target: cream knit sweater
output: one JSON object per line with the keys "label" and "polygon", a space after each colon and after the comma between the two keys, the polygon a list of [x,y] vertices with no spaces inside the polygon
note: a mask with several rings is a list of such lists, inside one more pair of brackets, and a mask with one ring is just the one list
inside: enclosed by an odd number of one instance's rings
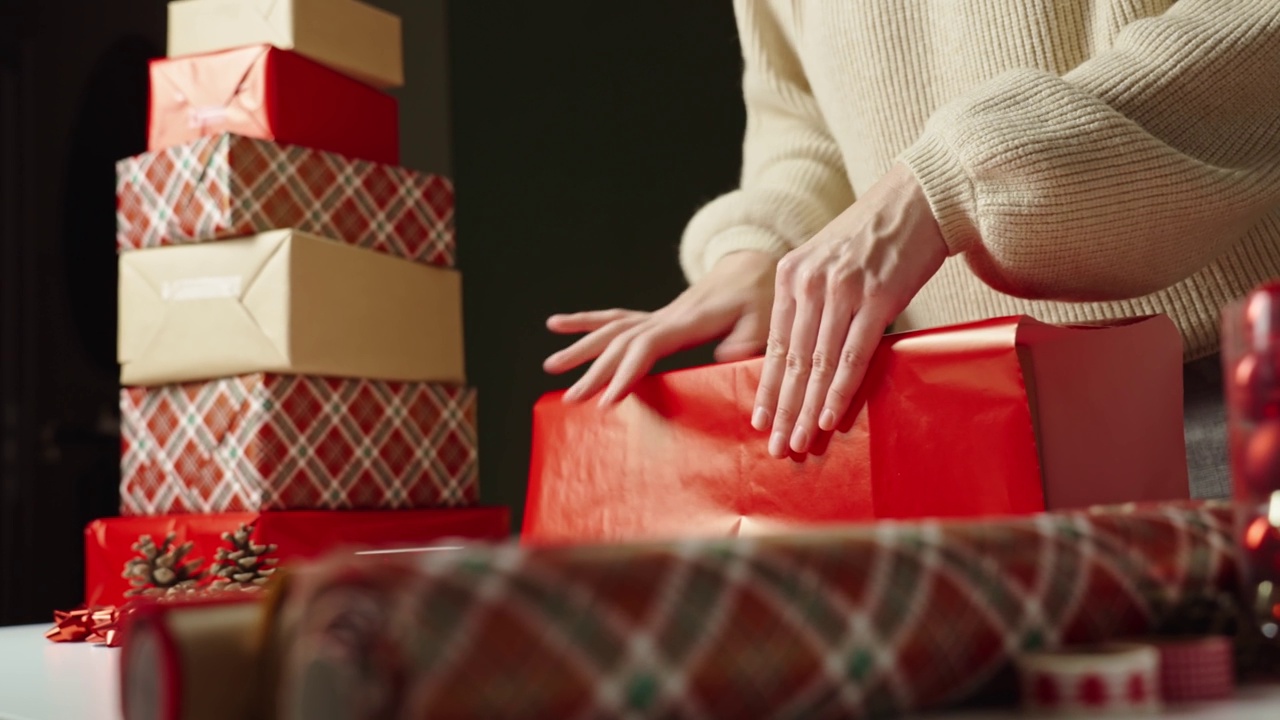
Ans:
{"label": "cream knit sweater", "polygon": [[865,191],[898,159],[915,171],[953,254],[900,317],[894,329],[912,329],[1017,313],[1059,323],[1167,312],[1182,330],[1187,361],[1217,351],[1219,308],[1266,278],[1280,276],[1280,0],[735,0],[743,57],[747,123],[740,188],[708,203],[693,217],[682,240],[680,258],[686,277],[694,282],[725,254],[743,248],[782,253],[806,241]]}

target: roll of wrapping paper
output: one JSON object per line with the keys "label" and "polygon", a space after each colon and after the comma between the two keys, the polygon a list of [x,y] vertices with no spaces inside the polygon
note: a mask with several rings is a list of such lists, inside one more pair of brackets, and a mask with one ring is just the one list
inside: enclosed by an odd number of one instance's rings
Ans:
{"label": "roll of wrapping paper", "polygon": [[1016,649],[1053,649],[1148,633],[1172,618],[1168,598],[1200,599],[1234,587],[1231,514],[1226,504],[1188,504],[1051,514],[992,522],[938,521],[888,523],[796,535],[601,546],[523,547],[513,544],[422,556],[411,561],[367,565],[349,557],[295,570],[286,581],[270,623],[279,648],[269,672],[278,679],[279,720],[398,717],[464,718],[633,717],[885,717],[948,706],[972,696],[1010,667]]}
{"label": "roll of wrapping paper", "polygon": [[1028,653],[1019,657],[1016,662],[1018,668],[1024,709],[1039,715],[1115,714],[1125,716],[1154,713],[1160,709],[1159,684],[1160,654],[1149,644],[1113,643],[1090,648],[1078,648],[1053,652]]}
{"label": "roll of wrapping paper", "polygon": [[271,691],[263,682],[262,666],[264,594],[243,592],[185,600],[143,604],[134,607],[124,621],[120,676],[123,717],[127,720],[219,720],[225,718],[247,719],[259,717],[261,708],[268,707]]}

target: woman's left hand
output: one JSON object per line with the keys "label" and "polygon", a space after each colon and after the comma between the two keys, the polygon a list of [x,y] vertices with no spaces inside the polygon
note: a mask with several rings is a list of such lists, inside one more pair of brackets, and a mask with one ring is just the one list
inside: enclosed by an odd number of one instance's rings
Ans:
{"label": "woman's left hand", "polygon": [[819,429],[830,432],[847,410],[886,328],[941,266],[949,252],[923,191],[911,171],[899,162],[861,198],[806,243],[784,257],[778,265],[768,343],[751,423],[759,431],[770,429],[769,453],[780,459],[789,452],[805,453]]}

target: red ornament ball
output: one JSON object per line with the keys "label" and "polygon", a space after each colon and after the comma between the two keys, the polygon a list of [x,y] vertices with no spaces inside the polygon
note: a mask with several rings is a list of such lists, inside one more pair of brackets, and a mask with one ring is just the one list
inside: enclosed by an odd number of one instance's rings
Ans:
{"label": "red ornament ball", "polygon": [[1241,465],[1242,477],[1254,497],[1268,495],[1275,490],[1280,490],[1280,420],[1270,419],[1258,424],[1244,441],[1243,456]]}
{"label": "red ornament ball", "polygon": [[1228,395],[1232,401],[1233,409],[1237,416],[1253,420],[1260,420],[1268,418],[1280,418],[1280,373],[1276,362],[1277,358],[1272,358],[1256,353],[1245,354],[1238,360],[1229,376],[1232,387],[1228,389]]}

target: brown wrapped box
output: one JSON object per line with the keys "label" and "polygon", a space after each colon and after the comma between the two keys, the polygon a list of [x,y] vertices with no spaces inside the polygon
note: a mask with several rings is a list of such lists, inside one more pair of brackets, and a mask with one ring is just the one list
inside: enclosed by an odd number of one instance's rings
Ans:
{"label": "brown wrapped box", "polygon": [[123,385],[149,386],[263,372],[464,384],[460,275],[457,271],[416,263],[294,230],[279,230],[224,241],[123,252],[119,259],[119,358]]}
{"label": "brown wrapped box", "polygon": [[401,22],[396,15],[355,0],[178,0],[168,4],[167,54],[170,58],[262,44],[293,51],[379,89],[395,88],[404,85]]}

